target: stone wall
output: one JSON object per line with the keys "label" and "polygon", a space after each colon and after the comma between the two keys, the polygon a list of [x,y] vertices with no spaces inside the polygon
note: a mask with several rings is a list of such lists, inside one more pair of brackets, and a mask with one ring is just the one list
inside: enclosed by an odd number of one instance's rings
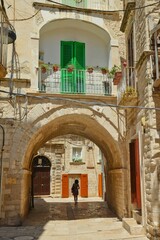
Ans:
{"label": "stone wall", "polygon": [[[129,130],[127,133],[128,141],[130,141],[136,137],[141,137],[140,142],[141,150],[140,161],[143,167],[141,170],[141,185],[144,192],[142,192],[143,197],[142,208],[142,215],[144,226],[146,226],[147,234],[149,239],[160,236],[157,230],[160,225],[160,211],[158,210],[160,197],[159,192],[157,195],[157,191],[159,184],[158,178],[159,152],[159,111],[152,110],[148,109],[139,109],[134,117],[132,113],[132,121],[131,125],[129,124],[127,129]],[[138,91],[138,105],[145,108],[155,107],[159,107],[158,100],[158,96],[154,95],[153,83],[152,74],[152,63],[151,59],[152,53],[150,50],[150,31],[155,25],[158,21],[158,17],[155,5],[145,8],[144,6],[150,4],[156,3],[156,1],[147,1],[141,0],[136,2],[136,8],[143,7],[143,8],[138,9],[133,13],[132,18],[133,21],[128,21],[127,27],[125,31],[127,41],[132,24],[134,24],[135,34],[135,62],[136,72]]]}
{"label": "stone wall", "polygon": [[[5,124],[5,119],[1,119],[0,123],[4,123],[6,136],[3,157],[4,166],[3,191],[2,199],[3,199],[2,219],[5,223],[20,224],[27,214],[30,206],[30,191],[31,169],[32,157],[37,154],[38,149],[47,141],[51,138],[69,133],[83,136],[88,138],[100,147],[108,163],[107,169],[113,169],[113,172],[126,166],[126,164],[122,160],[126,151],[120,141],[118,143],[119,132],[117,131],[118,117],[115,110],[104,106],[103,114],[99,113],[99,109],[84,108],[72,105],[72,108],[67,105],[62,107],[50,103],[46,103],[41,105],[35,99],[35,107],[32,99],[32,104],[28,106],[29,112],[24,119],[18,122],[12,119],[9,125]],[[124,193],[127,186],[123,176],[127,173],[122,172],[117,174],[117,178],[111,177],[109,172],[109,179],[113,179],[108,181],[106,191],[110,199],[110,204],[116,213],[121,217],[126,213],[126,198]],[[109,189],[117,193],[116,198],[115,197]],[[91,176],[90,183],[94,184]],[[91,175],[94,173],[91,169]],[[11,207],[14,211],[10,211]],[[14,194],[15,191],[17,195]]]}

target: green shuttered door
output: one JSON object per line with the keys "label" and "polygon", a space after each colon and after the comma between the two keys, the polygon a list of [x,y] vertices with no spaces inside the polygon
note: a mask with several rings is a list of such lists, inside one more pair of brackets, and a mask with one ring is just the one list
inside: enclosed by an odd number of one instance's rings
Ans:
{"label": "green shuttered door", "polygon": [[[64,93],[84,93],[85,91],[85,45],[84,43],[67,41],[61,41],[61,92]],[[69,72],[66,70],[69,64],[74,65],[74,68],[73,72]]]}

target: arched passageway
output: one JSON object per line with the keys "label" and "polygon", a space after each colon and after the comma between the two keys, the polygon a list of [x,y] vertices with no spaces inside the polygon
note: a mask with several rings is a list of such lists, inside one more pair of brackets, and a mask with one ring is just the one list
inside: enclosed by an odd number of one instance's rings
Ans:
{"label": "arched passageway", "polygon": [[[58,109],[59,113],[58,116],[54,116],[54,119],[51,119],[51,112],[44,116],[36,119],[33,126],[32,131],[31,137],[28,143],[23,160],[23,170],[24,168],[23,177],[23,197],[21,201],[21,214],[23,218],[27,215],[29,207],[29,196],[30,180],[31,174],[27,173],[32,171],[32,162],[33,156],[35,156],[40,148],[48,141],[58,136],[62,136],[68,134],[73,134],[81,136],[89,139],[93,142],[100,148],[103,153],[104,158],[103,159],[105,168],[104,170],[106,177],[107,186],[106,193],[106,199],[109,205],[120,218],[121,218],[126,214],[127,210],[127,190],[127,184],[125,180],[127,178],[126,174],[126,170],[124,167],[124,162],[122,161],[122,157],[123,149],[119,149],[122,147],[118,142],[117,136],[119,136],[117,133],[117,126],[108,119],[103,118],[98,114],[92,115],[90,109],[87,109],[85,114],[80,112],[85,110],[79,109],[80,111],[77,115],[77,108],[72,111],[68,110],[67,114],[63,111],[63,116],[59,116],[61,111],[62,110]],[[106,121],[110,128],[107,129]],[[45,124],[42,123],[45,118]],[[70,111],[73,114],[69,114]],[[46,121],[47,117],[48,121]]]}

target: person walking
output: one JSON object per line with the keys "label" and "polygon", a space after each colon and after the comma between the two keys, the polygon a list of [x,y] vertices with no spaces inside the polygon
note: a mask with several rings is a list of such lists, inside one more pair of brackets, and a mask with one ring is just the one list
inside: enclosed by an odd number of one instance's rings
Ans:
{"label": "person walking", "polygon": [[74,199],[75,205],[78,201],[78,196],[80,187],[79,186],[79,181],[76,179],[72,186],[71,190],[74,197]]}

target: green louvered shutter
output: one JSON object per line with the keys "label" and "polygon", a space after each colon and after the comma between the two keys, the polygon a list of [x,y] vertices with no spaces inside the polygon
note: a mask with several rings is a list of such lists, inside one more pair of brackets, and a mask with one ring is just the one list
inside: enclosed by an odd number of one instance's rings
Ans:
{"label": "green louvered shutter", "polygon": [[76,68],[74,82],[74,88],[75,92],[82,93],[86,92],[85,91],[85,60],[85,44],[83,43],[78,42],[74,42],[74,63]]}
{"label": "green louvered shutter", "polygon": [[68,68],[66,67],[70,64],[74,64],[74,48],[73,43],[75,42],[69,41],[61,41],[61,68]]}
{"label": "green louvered shutter", "polygon": [[74,74],[73,72],[69,73],[66,69],[67,69],[68,65],[73,64],[74,64],[74,49],[73,42],[71,41],[61,41],[61,92],[70,93],[74,92],[74,87],[73,83],[74,79]]}

